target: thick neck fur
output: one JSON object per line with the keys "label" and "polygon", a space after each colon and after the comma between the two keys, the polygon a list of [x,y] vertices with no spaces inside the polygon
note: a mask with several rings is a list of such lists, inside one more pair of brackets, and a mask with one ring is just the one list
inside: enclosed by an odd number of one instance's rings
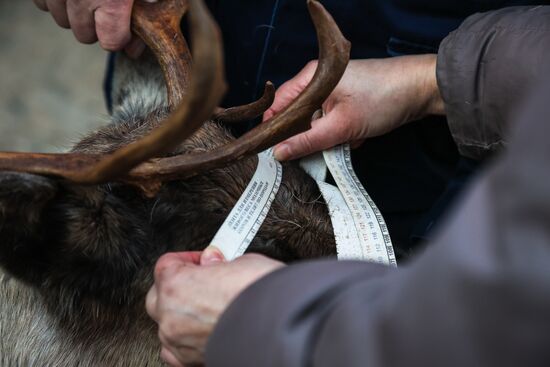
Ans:
{"label": "thick neck fur", "polygon": [[[91,187],[74,185],[62,181],[25,174],[0,173],[0,365],[41,365],[90,366],[159,365],[155,324],[145,315],[144,297],[152,282],[153,267],[157,259],[166,252],[200,250],[206,247],[244,190],[256,169],[257,159],[253,157],[187,180],[165,183],[155,198],[146,198],[138,189],[115,183]],[[287,262],[307,258],[334,256],[336,251],[328,210],[314,181],[294,163],[286,163],[281,187],[266,220],[249,249]],[[166,117],[165,96],[158,70],[148,62],[135,63],[121,57],[118,63],[114,97],[117,104],[110,125],[83,138],[72,151],[87,153],[108,153],[145,135]],[[210,121],[171,154],[178,154],[210,150],[234,139],[222,126]]]}

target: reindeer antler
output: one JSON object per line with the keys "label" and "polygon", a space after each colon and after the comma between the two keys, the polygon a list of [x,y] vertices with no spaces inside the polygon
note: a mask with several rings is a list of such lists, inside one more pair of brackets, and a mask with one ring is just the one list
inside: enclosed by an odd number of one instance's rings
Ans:
{"label": "reindeer antler", "polygon": [[[155,3],[137,2],[133,16],[134,28],[157,54],[165,74],[169,98],[175,107],[180,98],[181,103],[160,127],[154,130],[151,134],[108,155],[60,154],[0,153],[0,169],[61,177],[78,184],[98,184],[121,178],[129,171],[142,162],[171,150],[197,130],[211,115],[220,102],[226,88],[223,73],[223,53],[219,29],[201,0],[165,0]],[[188,83],[190,58],[187,45],[180,32],[180,19],[190,4],[190,27],[193,39],[193,55],[196,61],[192,68],[192,77]],[[189,82],[189,89],[184,88]]]}
{"label": "reindeer antler", "polygon": [[[153,3],[142,1],[135,1],[132,16],[132,29],[147,45],[153,52],[159,61],[167,86],[169,103],[172,108],[176,108],[185,95],[189,87],[192,60],[188,45],[180,30],[181,19],[189,11],[189,0],[161,0],[160,2]],[[202,10],[202,14],[194,14],[204,20],[207,16]],[[191,15],[196,11],[192,10]]]}
{"label": "reindeer antler", "polygon": [[[61,177],[78,184],[97,184],[115,180],[141,186],[148,194],[155,190],[161,182],[185,178],[232,163],[259,152],[309,128],[312,116],[336,86],[343,74],[349,60],[350,43],[345,39],[331,16],[317,1],[308,0],[308,6],[318,35],[320,52],[318,66],[312,81],[299,97],[284,110],[265,123],[229,144],[205,153],[187,154],[166,158],[151,158],[171,150],[197,130],[212,114],[222,97],[225,90],[223,71],[222,48],[218,29],[201,0],[165,0],[154,4],[137,3],[134,19],[134,28],[154,50],[165,73],[170,101],[173,107],[181,98],[181,103],[164,123],[149,135],[109,155],[0,153],[0,169]],[[225,111],[225,119],[230,120],[260,114],[273,99],[273,92],[268,84],[263,98],[253,104]],[[187,72],[190,63],[186,44],[179,30],[179,19],[187,8],[187,1],[189,5],[194,62],[191,75]],[[224,119],[224,111],[217,117]],[[175,46],[168,40],[175,39]],[[188,75],[193,76],[188,83]]]}
{"label": "reindeer antler", "polygon": [[332,17],[320,3],[314,0],[308,0],[308,6],[316,29],[319,42],[319,62],[315,73],[311,81],[304,91],[284,110],[266,122],[231,143],[208,152],[202,153],[195,153],[166,158],[152,160],[141,165],[129,173],[128,178],[132,181],[147,180],[166,181],[187,178],[212,169],[232,163],[251,155],[256,154],[292,136],[310,129],[311,118],[334,89],[340,80],[348,64],[351,44],[345,39]]}
{"label": "reindeer antler", "polygon": [[219,122],[232,123],[254,119],[264,113],[273,103],[275,95],[275,88],[272,83],[268,81],[265,86],[263,95],[260,99],[247,105],[222,109],[216,112],[212,118],[214,120]]}

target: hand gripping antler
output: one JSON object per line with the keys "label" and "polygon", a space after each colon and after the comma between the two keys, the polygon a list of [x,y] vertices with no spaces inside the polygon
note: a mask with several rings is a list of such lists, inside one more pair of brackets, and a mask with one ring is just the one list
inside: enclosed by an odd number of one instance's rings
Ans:
{"label": "hand gripping antler", "polygon": [[219,167],[235,162],[243,158],[260,152],[270,147],[310,128],[311,118],[334,89],[340,80],[349,61],[350,44],[344,37],[331,16],[319,2],[312,0],[308,0],[308,6],[316,29],[319,42],[319,60],[316,72],[308,86],[288,107],[268,121],[260,125],[237,140],[229,144],[205,153],[195,153],[167,158],[152,160],[141,165],[129,173],[130,180],[152,180],[167,181],[185,178]]}
{"label": "hand gripping antler", "polygon": [[[212,114],[222,97],[224,90],[221,43],[217,27],[200,0],[189,0],[191,28],[193,35],[193,55],[195,59],[188,91],[185,86],[189,74],[185,72],[188,59],[185,55],[186,45],[179,32],[179,21],[175,21],[186,9],[186,0],[165,0],[155,4],[137,6],[134,18],[134,28],[155,51],[165,73],[171,104],[182,98],[181,104],[163,124],[146,137],[111,154],[104,156],[73,154],[60,154],[0,153],[0,169],[60,177],[81,184],[96,184],[111,181],[120,181],[140,186],[150,193],[162,182],[185,178],[232,163],[261,151],[309,128],[312,116],[336,86],[343,74],[349,60],[350,44],[343,36],[331,16],[317,1],[308,0],[308,6],[318,35],[320,51],[318,67],[312,81],[294,102],[270,120],[229,144],[205,153],[195,153],[166,158],[153,158],[171,150],[197,130]],[[225,116],[244,116],[261,113],[260,108],[271,98],[268,91],[261,100],[252,105],[236,108]],[[141,9],[150,11],[155,6],[165,6],[179,4],[183,10],[176,17],[160,10],[153,19],[141,13]],[[181,38],[179,45],[173,46],[167,41],[170,37]],[[181,78],[181,85],[176,81],[170,78]],[[167,21],[158,20],[165,16],[169,17]],[[178,61],[179,55],[183,55],[182,61]],[[143,21],[147,26],[138,26]],[[172,50],[168,54],[164,48]],[[163,27],[158,22],[169,26]]]}

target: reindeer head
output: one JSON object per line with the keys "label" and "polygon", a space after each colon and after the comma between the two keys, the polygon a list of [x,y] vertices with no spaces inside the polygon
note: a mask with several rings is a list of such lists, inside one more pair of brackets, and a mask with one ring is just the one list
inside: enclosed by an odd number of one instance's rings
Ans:
{"label": "reindeer head", "polygon": [[[167,251],[199,250],[205,247],[238,199],[254,172],[257,160],[256,154],[308,128],[313,114],[333,90],[343,74],[349,58],[349,45],[330,16],[318,2],[310,0],[308,4],[318,33],[320,48],[318,69],[311,83],[295,101],[278,115],[236,140],[217,123],[245,120],[261,114],[273,101],[273,87],[268,83],[264,97],[249,105],[224,110],[217,108],[225,91],[222,49],[219,30],[200,0],[165,0],[155,4],[137,2],[133,17],[134,31],[141,36],[154,52],[163,71],[167,86],[168,104],[143,115],[114,123],[85,138],[66,154],[0,153],[0,265],[17,277],[43,289],[65,291],[111,304],[124,304],[141,301],[151,282],[151,271],[157,258]],[[286,164],[282,187],[270,213],[251,249],[285,261],[335,254],[335,247],[327,211],[314,182],[294,164]],[[193,50],[193,64],[185,41],[179,30],[180,18],[188,9]]]}

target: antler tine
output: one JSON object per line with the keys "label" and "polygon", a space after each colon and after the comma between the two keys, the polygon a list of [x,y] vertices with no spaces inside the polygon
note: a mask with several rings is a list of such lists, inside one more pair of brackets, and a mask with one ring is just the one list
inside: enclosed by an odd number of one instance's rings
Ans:
{"label": "antler tine", "polygon": [[[85,184],[97,184],[107,182],[122,176],[142,162],[171,150],[197,130],[212,114],[226,90],[223,72],[223,54],[219,29],[201,0],[189,0],[190,8],[190,19],[193,42],[193,55],[195,59],[189,90],[182,103],[167,119],[162,125],[147,136],[106,156],[69,154],[0,153],[0,169],[62,177],[76,183]],[[158,5],[167,3],[169,1],[162,1]]]}
{"label": "antler tine", "polygon": [[135,181],[146,180],[166,181],[185,178],[238,161],[243,158],[260,152],[294,135],[305,131],[310,128],[312,115],[320,107],[336,86],[341,78],[349,61],[349,56],[351,44],[345,39],[332,17],[318,1],[308,0],[308,6],[317,32],[319,43],[319,62],[313,79],[299,97],[283,111],[268,121],[260,125],[237,140],[229,144],[205,153],[193,154],[153,160],[145,163],[131,171],[128,178]]}
{"label": "antler tine", "polygon": [[234,123],[253,119],[263,114],[273,103],[275,95],[275,88],[272,83],[268,81],[265,86],[262,97],[256,101],[246,105],[224,109],[215,113],[212,119],[216,121],[227,123]]}

